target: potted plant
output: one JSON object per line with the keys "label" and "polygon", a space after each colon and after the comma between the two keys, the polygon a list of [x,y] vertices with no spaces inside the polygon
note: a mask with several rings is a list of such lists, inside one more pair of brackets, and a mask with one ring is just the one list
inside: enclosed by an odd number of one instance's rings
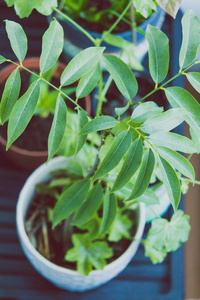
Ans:
{"label": "potted plant", "polygon": [[[89,204],[89,209],[94,206],[90,202],[96,188],[101,186],[103,197],[105,203],[98,214],[100,221],[97,232],[104,223],[109,225],[105,233],[113,226],[116,218],[112,199],[118,199],[117,204],[119,211],[123,204],[131,210],[141,202],[151,204],[158,200],[154,191],[148,189],[152,178],[155,175],[162,180],[174,211],[171,220],[160,217],[154,220],[146,238],[143,242],[145,249],[145,255],[150,257],[153,263],[162,262],[168,252],[175,251],[181,244],[187,240],[190,228],[189,218],[183,211],[178,209],[181,196],[181,190],[185,192],[185,185],[196,182],[193,167],[189,161],[191,154],[199,152],[200,106],[193,96],[183,88],[171,86],[173,79],[179,76],[186,76],[194,87],[199,91],[199,73],[190,72],[190,68],[195,64],[194,60],[199,46],[200,19],[191,11],[187,11],[182,20],[183,38],[179,56],[180,71],[172,78],[165,80],[168,72],[169,62],[169,40],[163,32],[152,26],[147,27],[146,35],[149,45],[149,67],[151,76],[155,84],[155,88],[138,101],[132,101],[138,91],[138,84],[136,78],[127,65],[120,58],[110,54],[104,54],[105,48],[100,46],[89,47],[73,58],[63,72],[60,79],[60,88],[50,85],[59,92],[56,104],[54,118],[48,140],[48,162],[51,167],[51,159],[58,150],[63,140],[67,115],[67,108],[62,96],[64,96],[76,106],[74,117],[78,121],[79,135],[75,142],[75,154],[88,145],[91,150],[96,149],[96,158],[92,155],[92,166],[85,175],[62,190],[53,209],[52,223],[54,229],[67,219],[71,221],[70,217],[81,218],[82,209]],[[40,61],[40,75],[35,75],[38,79],[31,84],[25,96],[15,104],[9,117],[7,149],[21,133],[33,115],[38,100],[39,81],[46,81],[42,75],[55,64],[62,50],[63,31],[58,22],[54,19],[44,36]],[[23,68],[23,62],[26,52],[26,36],[19,24],[6,20],[6,28],[13,50],[21,63],[16,65]],[[113,79],[123,97],[127,98],[127,104],[123,107],[115,107],[117,118],[102,114],[102,107],[109,85]],[[99,98],[95,119],[87,114],[79,104],[79,98],[91,92],[98,83],[99,89]],[[153,95],[158,89],[164,92],[171,106],[165,111],[153,101],[148,101],[148,97]],[[191,139],[170,131],[184,122],[189,125],[191,133]],[[60,90],[79,79],[75,101]],[[31,249],[33,249],[25,234],[24,219],[29,204],[25,204],[21,213],[17,219],[23,224],[23,236]],[[103,86],[101,63],[102,59],[110,76],[107,82]],[[87,220],[91,220],[98,209],[98,205],[94,209],[86,210]],[[133,110],[132,115],[125,119],[120,118],[131,106]],[[8,62],[17,64],[1,56],[0,63]],[[92,133],[97,133],[97,141],[88,137]],[[84,240],[82,234],[79,240],[75,238],[74,244]],[[76,169],[75,174],[80,176],[79,169],[75,163]],[[190,154],[187,159],[179,151]],[[103,264],[94,266],[101,269]],[[71,261],[75,258],[71,252]],[[38,170],[36,174],[36,178],[40,175]],[[74,177],[70,175],[68,180]]]}

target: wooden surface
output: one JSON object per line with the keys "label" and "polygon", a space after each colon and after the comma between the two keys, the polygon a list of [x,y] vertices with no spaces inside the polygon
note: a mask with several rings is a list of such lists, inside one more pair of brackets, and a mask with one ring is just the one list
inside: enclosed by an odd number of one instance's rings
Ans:
{"label": "wooden surface", "polygon": [[[185,245],[185,299],[200,299],[200,231],[199,233],[200,225],[200,185],[193,186],[190,183],[190,188],[185,198],[185,212],[190,215],[191,230],[188,242]],[[196,180],[200,180],[200,155],[193,155],[191,159],[191,163],[192,163],[195,169],[196,176]],[[195,93],[191,86],[190,87],[186,81],[185,85],[188,90],[194,95],[196,99],[200,102],[200,94]],[[200,71],[200,66],[199,69],[194,70],[196,71]]]}

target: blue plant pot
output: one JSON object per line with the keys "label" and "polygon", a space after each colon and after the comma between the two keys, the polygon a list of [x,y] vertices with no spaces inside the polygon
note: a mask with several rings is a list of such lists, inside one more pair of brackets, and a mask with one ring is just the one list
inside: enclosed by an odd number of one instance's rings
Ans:
{"label": "blue plant pot", "polygon": [[[83,33],[72,24],[71,23],[66,21],[60,20],[61,23],[64,29],[65,35],[65,36],[71,43],[80,48],[84,49],[88,47],[94,46],[90,39],[86,37]],[[144,31],[146,30],[148,24],[152,24],[150,25],[155,26],[161,27],[163,23],[164,19],[165,13],[160,7],[158,7],[156,12],[151,15],[148,19],[139,26],[140,29]],[[130,29],[129,31],[124,31],[126,32],[116,34],[116,36],[122,37],[124,39],[130,42],[131,42],[132,37],[132,33]],[[105,42],[104,42],[100,45],[106,47],[106,52],[113,52],[121,50],[119,49],[121,48],[110,45]],[[143,41],[145,39],[144,35],[137,31],[135,31],[135,43],[136,45]],[[97,38],[101,40],[102,34],[90,31],[88,31],[93,38]]]}

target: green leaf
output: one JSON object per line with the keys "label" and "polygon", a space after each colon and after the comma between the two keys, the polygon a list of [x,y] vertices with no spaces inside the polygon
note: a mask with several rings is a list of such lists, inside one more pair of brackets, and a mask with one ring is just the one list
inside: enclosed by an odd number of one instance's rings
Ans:
{"label": "green leaf", "polygon": [[186,74],[186,76],[188,80],[195,90],[199,93],[200,93],[200,73],[196,72],[190,72]]}
{"label": "green leaf", "polygon": [[48,139],[48,161],[55,155],[60,145],[64,135],[66,126],[67,116],[67,108],[65,102],[61,96],[59,95],[57,98],[56,102],[56,106],[54,116],[53,122],[51,128]]}
{"label": "green leaf", "polygon": [[142,143],[140,139],[138,139],[134,141],[134,142],[130,147],[126,155],[124,162],[120,171],[113,185],[111,192],[113,192],[120,189],[128,183],[132,177],[139,167],[141,162],[143,152],[143,148]]}
{"label": "green leaf", "polygon": [[7,61],[7,59],[0,55],[0,64],[5,63],[3,62]]}
{"label": "green leaf", "polygon": [[149,142],[156,146],[166,146],[171,149],[176,151],[180,151],[186,153],[196,153],[197,150],[194,143],[189,139],[185,137],[174,133],[168,132],[157,132],[149,136]]}
{"label": "green leaf", "polygon": [[184,15],[182,19],[182,34],[183,36],[182,43],[179,55],[179,64],[181,69],[185,68],[191,64],[194,60],[197,54],[198,49],[200,44],[200,21],[198,17],[196,16],[192,10],[188,10]]}
{"label": "green leaf", "polygon": [[67,164],[67,171],[69,171],[71,173],[82,177],[83,175],[83,165],[78,161],[74,160],[70,160]]}
{"label": "green leaf", "polygon": [[53,215],[53,226],[52,224],[53,229],[63,220],[69,217],[75,210],[79,208],[85,199],[89,190],[90,186],[90,180],[88,179],[81,179],[83,180],[79,180],[73,184],[68,188],[64,190],[60,196],[60,197],[54,208]]}
{"label": "green leaf", "polygon": [[121,59],[114,55],[108,54],[104,54],[103,59],[105,63],[106,67],[108,71],[111,75],[115,83],[119,90],[125,98],[130,99],[134,98],[137,93],[138,89],[138,84],[136,79],[129,67]]}
{"label": "green leaf", "polygon": [[131,233],[130,231],[133,226],[133,220],[131,220],[126,214],[122,214],[120,213],[122,212],[118,213],[117,214],[114,221],[112,226],[110,229],[109,233],[108,240],[112,242],[117,242],[121,240],[122,238],[131,239]]}
{"label": "green leaf", "polygon": [[191,127],[190,129],[190,133],[192,140],[196,147],[197,153],[200,153],[200,137],[199,132],[194,131]]}
{"label": "green leaf", "polygon": [[182,243],[187,241],[188,239],[190,229],[189,220],[189,216],[185,214],[182,210],[179,210],[175,213],[174,213],[170,221],[167,220],[162,218],[156,219],[152,221],[152,224],[147,236],[147,240],[146,240],[152,248],[152,250],[158,251],[160,253],[165,253],[173,251],[176,251],[182,244]]}
{"label": "green leaf", "polygon": [[147,205],[155,205],[160,204],[159,198],[158,197],[155,193],[154,191],[149,188],[143,193],[143,195],[131,201],[127,204],[130,206],[130,204],[129,203],[131,203],[135,204],[137,202],[142,202],[146,204]]}
{"label": "green leaf", "polygon": [[147,28],[146,33],[146,37],[149,44],[149,68],[151,76],[155,83],[157,84],[163,81],[167,75],[169,66],[169,41],[167,37],[162,31],[157,28],[150,25],[148,25]]}
{"label": "green leaf", "polygon": [[17,14],[20,18],[28,17],[31,13],[33,9],[35,9],[41,14],[46,15],[50,15],[52,12],[53,7],[57,7],[57,0],[25,0],[27,1],[19,0],[5,0],[5,1],[9,7],[14,5],[15,10]]}
{"label": "green leaf", "polygon": [[77,262],[77,271],[84,276],[88,275],[90,271],[92,271],[93,267],[98,270],[102,270],[106,265],[107,264],[106,259],[111,258],[113,255],[113,249],[108,246],[107,242],[101,241],[91,241],[88,233],[84,233],[86,234],[73,234],[72,237],[72,241],[74,246],[72,249],[68,250],[65,256],[65,260],[73,262]]}
{"label": "green leaf", "polygon": [[62,26],[55,20],[53,20],[50,24],[49,28],[46,30],[42,38],[42,50],[40,58],[40,71],[43,73],[47,71],[52,68],[52,67],[57,61],[63,49],[64,39],[64,34]]}
{"label": "green leaf", "polygon": [[195,174],[193,166],[191,164],[185,157],[178,153],[168,148],[164,147],[157,147],[156,149],[159,154],[171,165],[181,173],[192,180],[195,180]]}
{"label": "green leaf", "polygon": [[146,133],[151,134],[155,132],[164,131],[169,131],[173,129],[182,123],[185,119],[187,114],[185,110],[180,108],[169,109],[168,111],[161,113],[158,115],[146,120],[141,126],[140,129]]}
{"label": "green leaf", "polygon": [[152,10],[156,11],[157,9],[157,7],[154,1],[152,0],[142,0],[144,1],[138,0],[133,0],[133,3],[137,12],[141,14],[144,18],[148,18],[152,13]]}
{"label": "green leaf", "polygon": [[167,251],[166,248],[164,248],[161,250],[160,251],[155,248],[154,249],[154,245],[152,245],[147,239],[143,241],[144,246],[145,250],[145,256],[150,258],[152,263],[154,264],[161,263],[163,262],[167,255]]}
{"label": "green leaf", "polygon": [[1,101],[1,119],[2,125],[7,121],[16,102],[18,98],[20,90],[21,85],[21,81],[20,74],[18,69],[15,69],[8,78],[5,85]]}
{"label": "green leaf", "polygon": [[96,66],[81,78],[78,84],[76,91],[76,97],[79,98],[84,97],[89,94],[90,94],[93,89],[95,88],[100,77],[100,69],[99,65],[96,65]]}
{"label": "green leaf", "polygon": [[9,119],[8,128],[8,135],[7,150],[13,142],[20,136],[25,129],[32,117],[34,113],[37,103],[39,96],[40,89],[39,88],[39,82],[35,80],[30,86],[26,92],[16,103],[13,108]]}
{"label": "green leaf", "polygon": [[[78,110],[78,117],[79,123],[78,125],[79,129],[79,133],[83,127],[88,123],[88,119],[86,115],[82,110]],[[77,143],[75,153],[75,155],[79,152],[84,145],[87,139],[87,134],[83,135],[78,135]]]}
{"label": "green leaf", "polygon": [[88,222],[93,216],[96,213],[100,206],[103,199],[103,189],[100,183],[97,183],[90,191],[86,200],[78,210],[75,215],[72,222],[72,225],[76,225],[75,226]]}
{"label": "green leaf", "polygon": [[103,216],[101,225],[100,229],[100,233],[104,233],[108,232],[108,231],[113,223],[116,216],[117,208],[117,200],[114,194],[110,194],[106,193],[106,194],[103,205]]}
{"label": "green leaf", "polygon": [[100,60],[102,56],[102,54],[105,49],[104,47],[90,47],[86,49],[85,49],[71,60],[63,72],[61,76],[61,85],[64,86],[68,85],[72,83],[73,83],[86,74],[96,66]]}
{"label": "green leaf", "polygon": [[111,128],[117,125],[117,121],[114,117],[108,116],[101,116],[92,120],[85,125],[80,132],[80,135],[84,135],[92,132],[99,131]]}
{"label": "green leaf", "polygon": [[130,105],[130,102],[126,102],[128,103],[123,107],[119,107],[115,108],[115,113],[119,116],[120,116],[125,113],[128,109]]}
{"label": "green leaf", "polygon": [[129,197],[127,200],[127,201],[135,199],[141,196],[145,191],[148,188],[155,163],[155,158],[153,153],[151,149],[147,149],[143,157],[141,165],[139,171],[139,173],[135,182],[133,188]]}
{"label": "green leaf", "polygon": [[178,11],[180,7],[182,0],[157,0],[158,5],[169,14],[173,17],[175,18]]}
{"label": "green leaf", "polygon": [[25,33],[21,25],[13,21],[6,20],[6,29],[8,37],[10,41],[11,46],[13,51],[20,62],[23,62],[27,52],[27,38]]}
{"label": "green leaf", "polygon": [[109,172],[117,166],[122,158],[128,150],[129,147],[132,139],[131,134],[129,130],[125,130],[116,137],[109,150],[98,168],[94,175],[93,181],[103,176]]}
{"label": "green leaf", "polygon": [[172,107],[177,108],[181,108],[185,109],[186,112],[187,110],[188,115],[185,120],[192,128],[198,132],[200,131],[200,105],[194,97],[186,90],[182,88],[178,87],[170,87],[166,89],[165,88],[165,92],[166,96]]}
{"label": "green leaf", "polygon": [[159,162],[159,168],[161,172],[161,176],[163,183],[165,187],[170,201],[175,211],[177,210],[178,206],[180,201],[181,193],[180,183],[176,173],[172,167],[166,160],[161,157],[158,158]]}
{"label": "green leaf", "polygon": [[152,101],[148,101],[138,105],[134,110],[131,116],[131,120],[135,122],[141,123],[159,114],[163,111],[163,107],[159,107],[156,103]]}

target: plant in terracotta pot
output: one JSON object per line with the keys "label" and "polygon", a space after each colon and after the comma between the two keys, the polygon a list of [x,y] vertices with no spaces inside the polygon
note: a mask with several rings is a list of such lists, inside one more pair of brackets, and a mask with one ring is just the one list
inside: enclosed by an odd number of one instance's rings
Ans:
{"label": "plant in terracotta pot", "polygon": [[[101,283],[95,279],[103,276],[103,282],[110,279],[110,275],[105,275],[104,271],[113,267],[118,271],[122,270],[114,264],[123,261],[124,267],[131,258],[133,244],[138,243],[142,234],[132,237],[130,230],[127,235],[128,222],[134,223],[137,218],[132,217],[133,210],[137,208],[140,216],[141,203],[150,204],[160,200],[150,188],[152,177],[156,177],[163,182],[174,212],[170,220],[158,217],[154,220],[145,240],[142,240],[145,248],[145,255],[151,258],[153,263],[162,262],[170,251],[174,251],[187,240],[190,228],[188,216],[178,208],[181,197],[181,191],[185,192],[185,185],[191,182],[199,184],[195,179],[194,169],[189,160],[193,153],[199,153],[200,105],[190,93],[183,88],[172,86],[173,79],[179,76],[187,76],[194,87],[199,90],[199,73],[190,72],[190,68],[197,62],[194,62],[199,45],[200,35],[200,19],[191,11],[187,11],[182,20],[183,38],[179,56],[180,71],[172,78],[166,79],[170,62],[169,51],[169,40],[163,32],[152,26],[147,26],[146,35],[149,45],[149,70],[155,85],[154,89],[137,101],[133,100],[138,92],[138,82],[127,64],[118,57],[104,53],[105,48],[100,45],[87,48],[71,60],[61,75],[59,88],[44,79],[43,74],[55,64],[62,50],[63,40],[63,29],[56,20],[52,21],[43,39],[42,51],[40,59],[40,73],[21,99],[16,101],[9,117],[8,126],[8,148],[23,131],[34,114],[39,96],[39,81],[45,81],[58,92],[54,117],[48,140],[48,166],[41,166],[28,180],[20,196],[17,210],[18,230],[23,248],[28,257],[34,257],[34,266],[38,269],[42,262],[47,268],[43,268],[42,274],[50,280],[50,275],[60,274],[54,283],[63,288],[70,288],[71,282],[65,286],[67,273],[69,278],[74,274],[78,278],[72,290],[84,290],[93,288]],[[49,262],[34,249],[34,239],[30,242],[25,231],[24,223],[26,215],[30,225],[30,216],[26,213],[35,193],[35,184],[46,181],[39,193],[53,196],[52,203],[44,215],[50,223],[50,231],[55,233],[60,227],[69,233],[65,236],[71,240],[73,246],[66,251],[63,259],[77,263],[77,268],[83,276]],[[59,150],[64,138],[68,109],[63,96],[75,105],[73,119],[78,125],[79,134],[75,140],[74,157],[71,164],[61,158],[51,159]],[[18,64],[0,56],[0,63],[9,62],[23,68],[23,62],[26,52],[24,30],[16,23],[6,20],[6,28],[13,50],[21,63]],[[102,114],[102,108],[107,91],[113,79],[121,95],[128,100],[125,106],[115,108],[116,117]],[[126,233],[126,238],[133,239],[129,247],[114,262],[104,261],[111,258],[110,237],[120,230]],[[98,103],[95,118],[91,117],[79,104],[80,98],[90,93],[97,85],[99,92]],[[164,92],[170,105],[165,110],[150,98],[158,91]],[[184,122],[189,125],[191,132],[191,139],[171,131]],[[77,87],[75,100],[65,94],[61,89],[79,80]],[[110,76],[104,85],[102,77],[101,61],[102,59]],[[56,169],[64,169],[64,172],[58,172],[53,179],[50,172]],[[131,108],[133,112],[126,118],[120,117]],[[92,238],[87,238],[94,229]],[[91,138],[90,134],[95,134],[97,138]],[[187,158],[180,153],[190,154]],[[44,222],[49,231],[49,223]],[[97,201],[100,194],[102,200]],[[113,277],[117,274],[111,272]],[[67,139],[65,145],[67,149]]]}

